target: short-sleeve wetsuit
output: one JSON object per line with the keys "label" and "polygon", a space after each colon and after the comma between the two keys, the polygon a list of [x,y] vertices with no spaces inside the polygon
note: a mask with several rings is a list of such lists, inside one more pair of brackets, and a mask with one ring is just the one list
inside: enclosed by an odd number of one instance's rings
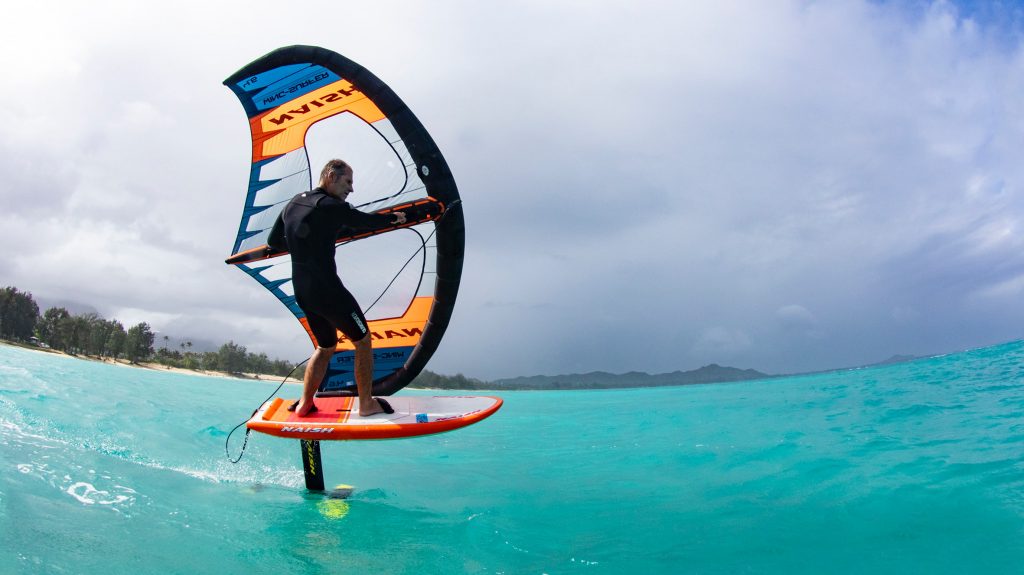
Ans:
{"label": "short-sleeve wetsuit", "polygon": [[382,227],[392,222],[395,216],[387,214],[369,214],[358,210],[347,203],[327,194],[321,187],[294,196],[280,213],[268,239],[268,245],[274,250],[287,248],[292,257],[292,279],[297,304],[306,315],[309,327],[319,347],[333,347],[337,342],[337,329],[353,341],[358,341],[368,333],[367,322],[357,302],[338,277],[335,260],[336,241],[342,228],[367,229]]}

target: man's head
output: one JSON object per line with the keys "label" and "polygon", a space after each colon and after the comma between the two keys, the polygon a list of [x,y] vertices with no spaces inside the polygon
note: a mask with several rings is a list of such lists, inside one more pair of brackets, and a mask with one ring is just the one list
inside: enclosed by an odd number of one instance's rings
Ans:
{"label": "man's head", "polygon": [[353,192],[353,170],[347,163],[339,159],[332,159],[324,167],[321,173],[319,183],[319,187],[323,188],[327,193],[343,201]]}

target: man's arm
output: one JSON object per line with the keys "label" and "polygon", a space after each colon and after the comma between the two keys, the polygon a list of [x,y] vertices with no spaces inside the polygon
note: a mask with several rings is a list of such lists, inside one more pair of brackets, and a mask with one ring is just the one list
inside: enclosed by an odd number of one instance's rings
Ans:
{"label": "man's arm", "polygon": [[338,218],[344,226],[356,229],[378,229],[390,225],[404,224],[406,220],[404,212],[394,212],[385,214],[367,213],[359,210],[346,203],[339,202],[338,209]]}
{"label": "man's arm", "polygon": [[278,252],[287,251],[287,244],[284,231],[283,217],[282,219],[283,209],[281,214],[279,214],[272,228],[267,240],[268,250],[270,252]]}

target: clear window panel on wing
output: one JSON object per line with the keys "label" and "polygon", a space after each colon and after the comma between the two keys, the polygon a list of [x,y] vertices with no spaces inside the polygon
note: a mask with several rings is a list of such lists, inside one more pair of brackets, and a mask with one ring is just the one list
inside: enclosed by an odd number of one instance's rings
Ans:
{"label": "clear window panel on wing", "polygon": [[431,231],[433,223],[420,225],[418,230],[402,229],[338,246],[336,261],[339,275],[345,285],[354,296],[369,320],[402,316],[416,295],[432,295],[434,282],[433,275],[423,275],[424,269],[433,270],[433,262],[428,260],[428,253],[434,250],[423,250],[423,240]]}
{"label": "clear window panel on wing", "polygon": [[[380,199],[408,195],[410,178],[405,163],[398,149],[379,131],[373,126],[387,121],[379,121],[372,126],[350,112],[344,112],[313,124],[307,132],[305,142],[314,181],[318,181],[320,171],[330,159],[342,159],[351,165],[354,173],[353,192],[348,201],[355,206]],[[380,205],[364,210],[371,211],[385,206]],[[398,142],[403,153],[406,149]]]}
{"label": "clear window panel on wing", "polygon": [[398,157],[398,161],[405,169],[407,180],[404,187],[398,195],[393,194],[388,196],[375,197],[371,200],[362,200],[357,205],[363,210],[371,211],[422,198],[426,196],[425,186],[420,178],[418,171],[407,148],[398,135],[390,121],[386,119],[372,123],[373,128],[390,144]]}

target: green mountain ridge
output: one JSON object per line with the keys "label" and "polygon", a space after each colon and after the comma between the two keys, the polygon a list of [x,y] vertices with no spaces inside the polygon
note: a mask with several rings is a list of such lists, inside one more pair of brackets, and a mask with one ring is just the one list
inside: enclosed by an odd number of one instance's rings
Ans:
{"label": "green mountain ridge", "polygon": [[499,389],[598,389],[669,386],[740,381],[769,378],[773,376],[751,369],[741,369],[712,364],[693,370],[654,374],[633,371],[621,374],[616,374],[599,371],[582,374],[572,374],[552,376],[530,376],[496,380],[492,384]]}
{"label": "green mountain ridge", "polygon": [[410,388],[422,388],[460,390],[556,390],[608,389],[672,386],[734,382],[776,378],[884,366],[921,359],[923,356],[905,355],[895,355],[883,361],[854,367],[836,368],[812,372],[781,374],[768,374],[752,369],[744,369],[710,364],[694,370],[655,374],[633,371],[620,374],[599,371],[577,374],[523,376],[485,381],[458,374],[454,376],[442,375],[425,370],[410,384]]}
{"label": "green mountain ridge", "polygon": [[621,374],[598,371],[581,374],[523,376],[496,380],[488,382],[462,376],[446,376],[425,371],[413,381],[410,387],[477,390],[549,390],[604,389],[671,386],[742,381],[776,377],[751,369],[741,369],[711,364],[694,370],[655,374],[634,371]]}

